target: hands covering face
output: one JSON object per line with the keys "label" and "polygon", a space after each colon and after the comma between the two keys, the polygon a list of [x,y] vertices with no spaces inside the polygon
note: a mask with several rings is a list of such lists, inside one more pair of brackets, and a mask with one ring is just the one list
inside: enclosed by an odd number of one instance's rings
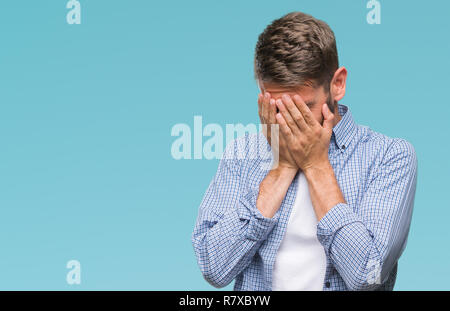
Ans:
{"label": "hands covering face", "polygon": [[[275,100],[271,98],[270,93],[266,92],[263,94],[265,95],[259,94],[258,99],[258,111],[260,118],[261,124],[266,125],[263,128],[263,132],[268,142],[271,146],[274,154],[274,158],[278,158],[278,165],[298,170],[298,166],[294,160],[287,147],[285,138],[281,135],[279,135],[279,126],[276,121],[277,108],[276,107]],[[275,130],[273,130],[273,126],[275,126]],[[272,138],[272,133],[274,134]]]}
{"label": "hands covering face", "polygon": [[[264,95],[260,94],[258,100],[259,113],[262,124],[279,124],[279,165],[299,168],[303,171],[328,163],[328,151],[333,125],[334,115],[329,109],[326,103],[322,104],[321,110],[324,120],[322,125],[315,119],[311,111],[299,95],[290,96],[285,93],[280,99],[274,100],[269,93],[265,92]],[[270,132],[268,129],[264,134],[272,146]]]}

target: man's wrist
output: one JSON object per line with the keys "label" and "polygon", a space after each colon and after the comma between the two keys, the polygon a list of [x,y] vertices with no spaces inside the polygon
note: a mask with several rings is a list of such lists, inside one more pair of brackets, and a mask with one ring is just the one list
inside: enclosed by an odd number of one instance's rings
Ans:
{"label": "man's wrist", "polygon": [[282,178],[285,177],[295,177],[299,169],[299,168],[294,166],[283,164],[279,164],[279,165],[272,169],[271,172],[277,176]]}
{"label": "man's wrist", "polygon": [[310,166],[302,170],[306,178],[313,178],[318,175],[322,175],[325,173],[332,171],[334,172],[333,168],[328,160],[327,160],[320,163],[313,165]]}
{"label": "man's wrist", "polygon": [[259,189],[259,194],[257,199],[256,206],[263,216],[267,218],[272,218],[280,206],[286,194],[287,190],[298,172],[298,167],[280,165],[271,170],[261,183]]}
{"label": "man's wrist", "polygon": [[308,182],[311,198],[318,220],[320,221],[323,216],[338,203],[345,203],[345,199],[340,188],[335,176],[333,168],[328,159],[326,162],[310,167],[304,171],[305,176]]}

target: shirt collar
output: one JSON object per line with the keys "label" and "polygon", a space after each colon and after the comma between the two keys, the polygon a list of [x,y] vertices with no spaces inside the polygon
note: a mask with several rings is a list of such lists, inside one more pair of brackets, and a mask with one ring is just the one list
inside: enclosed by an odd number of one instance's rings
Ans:
{"label": "shirt collar", "polygon": [[338,111],[341,116],[341,120],[333,127],[333,132],[332,136],[338,148],[342,150],[346,149],[349,146],[356,131],[356,126],[349,108],[346,106],[338,103]]}

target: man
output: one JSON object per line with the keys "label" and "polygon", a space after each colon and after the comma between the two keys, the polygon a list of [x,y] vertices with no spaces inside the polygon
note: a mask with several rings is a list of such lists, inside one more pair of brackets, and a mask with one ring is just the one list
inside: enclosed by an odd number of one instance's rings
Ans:
{"label": "man", "polygon": [[[261,90],[258,100],[260,120],[269,127],[261,134],[243,137],[229,145],[201,204],[192,240],[198,263],[205,279],[214,286],[223,287],[235,279],[234,290],[392,290],[395,282],[398,260],[405,247],[411,219],[417,179],[417,160],[413,146],[403,139],[391,138],[355,123],[348,107],[337,103],[345,96],[347,71],[339,66],[334,34],[327,24],[303,13],[294,12],[272,22],[259,37],[255,52],[255,75]],[[268,147],[274,164],[269,170],[263,168],[265,162],[262,156],[255,156],[255,146],[263,140]],[[271,129],[279,125],[279,137]],[[245,157],[236,157],[237,150],[245,153]]]}

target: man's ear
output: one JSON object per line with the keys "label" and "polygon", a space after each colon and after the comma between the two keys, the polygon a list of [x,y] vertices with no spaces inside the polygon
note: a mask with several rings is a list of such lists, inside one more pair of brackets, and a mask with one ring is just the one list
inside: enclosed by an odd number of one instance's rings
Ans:
{"label": "man's ear", "polygon": [[335,73],[332,80],[330,84],[330,91],[334,102],[338,102],[339,101],[344,97],[346,88],[347,71],[345,67],[340,67]]}

